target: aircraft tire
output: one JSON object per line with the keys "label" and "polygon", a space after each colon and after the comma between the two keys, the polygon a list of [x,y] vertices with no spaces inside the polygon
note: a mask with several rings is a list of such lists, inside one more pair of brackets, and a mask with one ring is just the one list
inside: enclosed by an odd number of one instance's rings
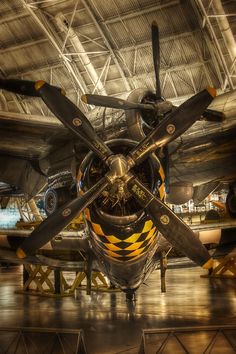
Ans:
{"label": "aircraft tire", "polygon": [[68,188],[66,187],[60,187],[62,188],[53,189],[51,188],[46,191],[44,198],[44,208],[47,215],[48,216],[50,215],[57,210],[57,209],[68,201],[72,199],[71,194]]}
{"label": "aircraft tire", "polygon": [[230,189],[226,199],[226,207],[229,214],[232,218],[236,218],[236,196],[233,189]]}

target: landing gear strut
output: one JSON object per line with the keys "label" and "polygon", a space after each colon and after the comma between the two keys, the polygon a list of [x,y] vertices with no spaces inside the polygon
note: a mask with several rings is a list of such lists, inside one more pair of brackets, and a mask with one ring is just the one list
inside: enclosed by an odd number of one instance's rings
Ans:
{"label": "landing gear strut", "polygon": [[161,252],[160,264],[161,276],[161,291],[162,293],[166,292],[165,274],[167,269],[167,256],[165,252],[163,252],[165,251]]}
{"label": "landing gear strut", "polygon": [[131,302],[135,301],[135,290],[131,289],[130,289],[126,291],[126,300],[127,302]]}

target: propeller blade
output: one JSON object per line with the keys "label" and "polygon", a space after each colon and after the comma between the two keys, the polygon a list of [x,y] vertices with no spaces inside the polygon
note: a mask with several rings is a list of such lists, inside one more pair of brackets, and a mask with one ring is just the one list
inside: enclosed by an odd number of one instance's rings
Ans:
{"label": "propeller blade", "polygon": [[152,43],[153,61],[155,74],[156,88],[156,94],[157,98],[161,98],[160,76],[160,50],[159,33],[159,29],[157,24],[156,21],[153,21],[151,30],[152,32]]}
{"label": "propeller blade", "polygon": [[[34,81],[23,80],[13,79],[0,79],[0,88],[17,94],[35,97],[40,97],[40,95],[38,91],[36,90]],[[60,92],[62,89],[58,87],[54,86],[52,86]]]}
{"label": "propeller blade", "polygon": [[148,154],[156,150],[156,149],[166,145],[178,137],[194,124],[195,121],[199,119],[199,118],[211,102],[216,95],[216,90],[212,88],[207,89],[202,91],[192,97],[186,101],[172,112],[152,131],[128,154],[128,158],[130,158],[129,163],[132,167],[135,163],[140,163],[146,156]]}
{"label": "propeller blade", "polygon": [[81,139],[89,148],[103,160],[106,160],[109,156],[113,154],[109,147],[105,145],[101,138],[97,134],[92,126],[86,117],[79,108],[74,105],[69,99],[60,92],[50,85],[43,81],[38,81],[35,85],[36,89],[45,103],[53,113],[57,116],[59,120]]}
{"label": "propeller blade", "polygon": [[133,109],[150,110],[154,110],[155,108],[153,105],[149,104],[145,104],[129,102],[129,101],[114,97],[97,95],[89,94],[85,94],[81,96],[81,100],[86,103],[92,105],[106,107],[110,108],[128,110]]}
{"label": "propeller blade", "polygon": [[217,110],[206,109],[202,115],[203,119],[210,122],[215,122],[219,123],[223,122],[226,118],[224,113],[223,112],[215,111]]}
{"label": "propeller blade", "polygon": [[164,203],[158,198],[153,195],[150,190],[145,187],[137,178],[129,178],[127,185],[129,190],[143,208],[144,207],[151,216],[157,228],[166,239],[177,249],[185,254],[189,258],[199,265],[206,269],[212,268],[212,261],[211,257],[206,249],[191,229]]}
{"label": "propeller blade", "polygon": [[79,214],[100,195],[109,184],[108,179],[105,177],[98,182],[89,190],[83,195],[67,203],[57,210],[41,223],[22,244],[17,251],[17,258],[25,258],[27,254],[32,254],[38,249],[47,243],[72,221],[75,216]]}

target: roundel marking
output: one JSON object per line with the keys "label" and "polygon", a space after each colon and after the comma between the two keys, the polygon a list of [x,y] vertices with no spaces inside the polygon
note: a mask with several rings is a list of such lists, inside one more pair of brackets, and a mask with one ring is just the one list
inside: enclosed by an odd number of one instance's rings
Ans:
{"label": "roundel marking", "polygon": [[162,215],[160,218],[161,223],[164,225],[168,225],[170,221],[170,220],[168,216],[169,215]]}
{"label": "roundel marking", "polygon": [[69,208],[67,208],[63,210],[62,215],[64,217],[66,217],[70,215],[71,213],[71,209]]}
{"label": "roundel marking", "polygon": [[74,118],[72,122],[74,126],[80,126],[82,123],[82,121],[78,118]]}
{"label": "roundel marking", "polygon": [[168,134],[172,135],[175,131],[176,130],[175,125],[171,124],[169,124],[168,126],[167,124],[166,130],[168,133]]}

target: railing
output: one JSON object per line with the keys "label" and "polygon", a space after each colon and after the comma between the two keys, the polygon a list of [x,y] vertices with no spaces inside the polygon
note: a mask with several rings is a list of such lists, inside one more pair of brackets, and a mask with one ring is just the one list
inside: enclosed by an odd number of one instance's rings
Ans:
{"label": "railing", "polygon": [[83,332],[81,329],[77,330],[73,330],[50,328],[6,328],[0,327],[0,354],[45,354],[49,353],[66,354],[87,354],[86,348],[85,348]]}
{"label": "railing", "polygon": [[224,353],[231,354],[236,353],[236,326],[225,325],[220,327],[218,326],[191,327],[185,328],[186,327],[159,329],[149,329],[143,330],[142,339],[139,351],[139,354],[163,353],[168,354],[178,353],[179,354],[192,354],[199,353],[197,354],[210,353]]}

